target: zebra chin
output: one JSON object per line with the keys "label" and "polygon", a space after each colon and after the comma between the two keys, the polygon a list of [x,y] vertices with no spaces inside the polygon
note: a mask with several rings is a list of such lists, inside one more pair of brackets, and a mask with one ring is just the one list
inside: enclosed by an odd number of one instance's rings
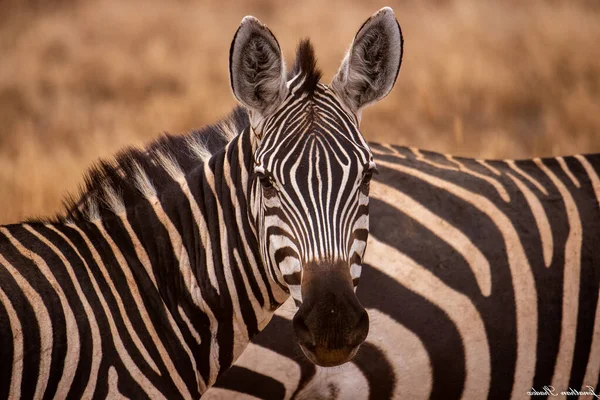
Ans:
{"label": "zebra chin", "polygon": [[313,363],[322,367],[333,367],[341,365],[352,360],[357,353],[360,347],[360,344],[352,349],[345,349],[325,350],[321,348],[310,350],[302,345],[300,344],[299,346],[307,358]]}
{"label": "zebra chin", "polygon": [[320,366],[329,367],[340,365],[350,361],[356,354],[360,346],[367,337],[369,329],[369,319],[368,314],[357,298],[347,262],[309,263],[303,267],[302,288],[302,303],[293,319],[294,335],[301,349],[310,361]]}

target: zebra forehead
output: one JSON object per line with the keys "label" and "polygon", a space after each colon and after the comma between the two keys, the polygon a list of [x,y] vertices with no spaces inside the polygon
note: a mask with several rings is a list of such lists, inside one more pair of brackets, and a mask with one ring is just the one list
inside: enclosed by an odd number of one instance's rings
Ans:
{"label": "zebra forehead", "polygon": [[363,141],[356,141],[349,138],[333,134],[304,132],[304,134],[283,136],[278,142],[273,142],[266,148],[256,154],[256,164],[273,173],[274,168],[285,169],[288,165],[298,164],[302,171],[305,167],[320,168],[324,166],[332,167],[338,165],[344,167],[349,167],[354,164],[365,165],[374,159],[368,145]]}
{"label": "zebra forehead", "polygon": [[338,159],[344,161],[356,154],[363,164],[372,158],[370,150],[359,130],[354,119],[344,111],[331,91],[323,85],[319,84],[316,90],[318,94],[311,98],[305,96],[299,100],[292,96],[289,100],[288,107],[284,107],[265,124],[262,143],[255,153],[257,163],[267,166],[274,160],[290,159],[290,154],[297,158],[311,148],[315,148],[326,153],[338,153]]}

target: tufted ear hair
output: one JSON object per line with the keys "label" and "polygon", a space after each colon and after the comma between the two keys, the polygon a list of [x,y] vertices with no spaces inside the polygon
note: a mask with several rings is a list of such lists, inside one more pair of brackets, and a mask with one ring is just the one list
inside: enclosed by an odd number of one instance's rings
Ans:
{"label": "tufted ear hair", "polygon": [[279,44],[270,30],[257,19],[251,16],[246,16],[242,21],[232,41],[229,60],[230,81],[234,95],[240,102],[254,113],[253,117],[265,117],[274,111],[281,103],[287,93],[287,89],[285,77],[285,67]]}
{"label": "tufted ear hair", "polygon": [[402,58],[403,46],[403,40],[400,27],[391,8],[385,7],[380,10],[367,19],[357,33],[352,44],[332,82],[331,86],[348,108],[359,116],[362,108],[383,98],[390,92],[394,85],[399,71]]}

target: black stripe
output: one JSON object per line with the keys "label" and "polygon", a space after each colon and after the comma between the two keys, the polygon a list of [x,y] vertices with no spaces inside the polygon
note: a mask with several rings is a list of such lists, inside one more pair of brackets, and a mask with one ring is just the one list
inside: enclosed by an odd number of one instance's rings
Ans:
{"label": "black stripe", "polygon": [[[288,257],[290,257],[298,259],[298,255],[295,250],[289,247],[281,247],[276,250],[274,256],[276,265],[277,264],[278,265]],[[271,233],[275,234],[276,231],[282,231],[283,234],[283,232],[280,228],[270,227],[267,232],[267,233]]]}
{"label": "black stripe", "polygon": [[246,368],[233,365],[226,373],[221,376],[214,386],[231,390],[241,393],[245,393],[261,399],[271,399],[276,400],[283,399],[286,394],[285,386],[280,382],[270,377]]}
{"label": "black stripe", "polygon": [[[465,356],[461,338],[453,323],[443,311],[433,304],[406,288],[400,285],[394,280],[368,264],[364,264],[361,276],[361,282],[357,290],[357,295],[362,305],[366,308],[374,308],[388,315],[418,336],[428,353],[431,362],[432,372],[432,386],[431,399],[460,399],[464,387],[465,373]],[[385,292],[388,296],[381,296]]]}
{"label": "black stripe", "polygon": [[392,399],[396,384],[396,379],[393,368],[389,361],[386,357],[384,352],[371,343],[365,342],[361,346],[356,356],[352,361],[361,371],[366,378],[369,384],[369,400]]}
{"label": "black stripe", "polygon": [[297,271],[291,274],[287,274],[283,276],[285,282],[289,285],[300,285],[301,283],[301,272]]}

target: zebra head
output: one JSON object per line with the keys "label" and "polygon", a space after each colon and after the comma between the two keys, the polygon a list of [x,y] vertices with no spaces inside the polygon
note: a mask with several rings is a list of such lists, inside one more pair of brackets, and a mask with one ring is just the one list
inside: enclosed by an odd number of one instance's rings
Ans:
{"label": "zebra head", "polygon": [[300,346],[309,359],[318,365],[327,366],[339,365],[351,359],[367,336],[369,325],[368,315],[355,295],[368,235],[369,182],[376,166],[369,148],[358,128],[362,108],[386,96],[393,87],[400,67],[402,52],[402,38],[399,25],[391,9],[386,7],[369,18],[359,30],[331,85],[321,84],[311,43],[304,41],[299,45],[296,64],[287,75],[279,44],[270,30],[253,17],[244,18],[232,42],[230,53],[230,78],[234,95],[249,111],[253,159],[252,181],[249,192],[250,213],[258,239],[262,260],[272,280],[291,294],[299,308],[293,320],[295,335]]}

